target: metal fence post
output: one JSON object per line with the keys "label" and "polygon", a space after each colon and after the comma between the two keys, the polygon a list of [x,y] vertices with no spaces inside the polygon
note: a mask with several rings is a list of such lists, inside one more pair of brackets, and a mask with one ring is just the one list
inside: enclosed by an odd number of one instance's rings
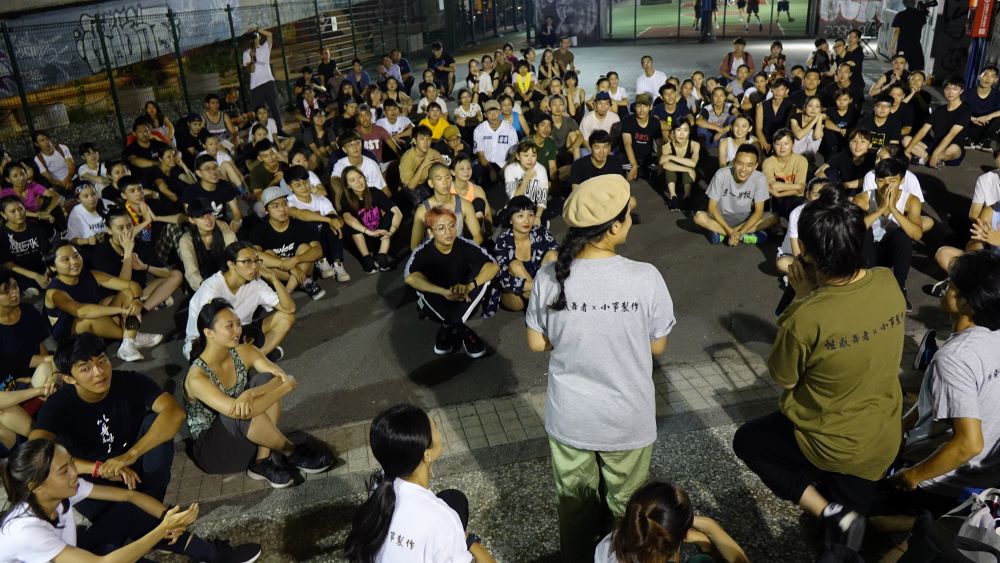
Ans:
{"label": "metal fence post", "polygon": [[179,35],[176,23],[176,15],[172,9],[168,9],[167,15],[170,25],[173,43],[179,74],[179,81],[182,95],[184,99],[186,109],[189,114],[192,112],[182,54],[180,47]]}
{"label": "metal fence post", "polygon": [[[681,28],[681,16],[682,18],[681,9],[681,3],[679,0],[677,3],[677,29],[676,34],[677,38],[680,38]],[[701,0],[695,0],[695,5],[694,7],[696,11],[699,9],[699,5]]]}
{"label": "metal fence post", "polygon": [[500,37],[499,28],[499,17],[498,0],[491,0],[492,4],[493,27],[494,37]]}
{"label": "metal fence post", "polygon": [[315,16],[315,22],[317,30],[318,45],[321,53],[323,50],[323,28],[322,21],[320,16],[319,5],[318,0],[313,0],[313,4]]}
{"label": "metal fence post", "polygon": [[119,99],[113,70],[108,53],[107,43],[103,30],[103,18],[99,15],[95,17],[95,23],[98,33],[104,63],[110,91],[115,111],[116,119],[119,130],[121,143],[124,147],[124,142],[127,136]]}
{"label": "metal fence post", "polygon": [[352,0],[348,0],[348,7],[350,23],[351,30],[352,46],[354,53],[354,58],[358,58],[358,55],[355,24],[353,13],[353,4]]}
{"label": "metal fence post", "polygon": [[639,0],[634,0],[635,3],[633,7],[633,42],[637,41],[638,33],[638,29],[637,24],[638,16]]}
{"label": "metal fence post", "polygon": [[11,69],[14,81],[18,91],[21,104],[29,134],[33,143],[35,132],[34,121],[30,109],[27,93],[17,60],[17,57],[11,40],[6,22],[0,22],[0,31],[2,31],[5,46],[10,59]]}
{"label": "metal fence post", "polygon": [[[407,58],[410,56],[409,36],[410,24],[408,5],[409,5],[409,0],[402,0],[403,8],[403,17],[400,23],[403,27],[403,36],[404,44],[400,46],[397,38],[397,48],[400,48]],[[397,25],[398,30],[399,25]]]}
{"label": "metal fence post", "polygon": [[242,59],[238,44],[237,36],[235,30],[235,24],[233,16],[233,8],[228,3],[225,9],[227,16],[230,34],[230,39],[233,55],[240,91],[240,97],[245,109],[247,109],[248,97],[244,75],[242,68]]}
{"label": "metal fence post", "polygon": [[[385,25],[378,25],[381,48],[375,55],[378,56],[386,52],[385,31]],[[385,21],[384,18],[386,13],[383,8],[382,4],[382,0],[377,1],[378,12],[378,16],[381,21]],[[381,64],[381,59],[378,63]]]}
{"label": "metal fence post", "polygon": [[534,27],[535,19],[533,0],[526,0],[524,12],[527,44],[532,45],[532,32]]}
{"label": "metal fence post", "polygon": [[287,47],[284,40],[280,15],[280,10],[278,2],[276,0],[273,4],[275,13],[276,23],[276,29],[278,37],[282,45],[282,60],[284,73],[285,77],[284,82],[286,90],[288,102],[290,105],[294,103],[294,99],[292,87],[289,78],[289,70],[287,58]]}
{"label": "metal fence post", "polygon": [[775,12],[776,2],[771,2],[771,12],[769,28],[769,36],[773,37],[773,33],[774,17]]}

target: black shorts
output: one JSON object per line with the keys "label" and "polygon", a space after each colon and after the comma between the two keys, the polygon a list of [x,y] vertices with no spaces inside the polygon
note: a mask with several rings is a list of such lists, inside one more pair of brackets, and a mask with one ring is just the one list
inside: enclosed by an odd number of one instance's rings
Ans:
{"label": "black shorts", "polygon": [[742,10],[745,9],[745,8],[747,4],[747,0],[737,0],[736,6],[737,4],[738,9]]}
{"label": "black shorts", "polygon": [[[248,439],[247,435],[252,419],[240,420],[217,414],[211,426],[203,432],[193,443],[190,450],[190,458],[203,471],[210,474],[229,474],[242,472],[247,469],[256,456],[257,446]],[[269,382],[273,376],[267,373],[257,373],[248,381],[247,388],[259,387]]]}
{"label": "black shorts", "polygon": [[785,12],[789,12],[789,8],[790,4],[788,0],[779,0],[777,3],[777,11],[780,12],[784,11]]}
{"label": "black shorts", "polygon": [[[965,149],[962,142],[956,142],[951,142],[960,148],[960,154],[958,158],[951,160],[945,161],[945,165],[950,166],[958,166],[963,162],[965,155]],[[928,135],[921,141],[927,146],[928,158],[932,152],[933,153],[940,141]]]}
{"label": "black shorts", "polygon": [[748,0],[747,7],[747,13],[751,15],[751,13],[759,15],[759,0]]}

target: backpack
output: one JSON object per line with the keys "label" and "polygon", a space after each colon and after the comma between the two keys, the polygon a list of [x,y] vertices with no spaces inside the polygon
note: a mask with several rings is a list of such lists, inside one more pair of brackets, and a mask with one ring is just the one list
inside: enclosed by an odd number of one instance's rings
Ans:
{"label": "backpack", "polygon": [[[914,526],[907,552],[899,559],[899,563],[1000,563],[1000,537],[996,528],[1000,511],[1000,489],[990,488],[972,496],[960,505],[935,521],[931,519],[930,512],[924,511],[920,514]],[[961,515],[968,509],[968,515]]]}

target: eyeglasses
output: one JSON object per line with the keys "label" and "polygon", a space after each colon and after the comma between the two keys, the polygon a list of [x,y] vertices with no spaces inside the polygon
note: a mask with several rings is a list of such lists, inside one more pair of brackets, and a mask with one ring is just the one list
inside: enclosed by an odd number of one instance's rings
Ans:
{"label": "eyeglasses", "polygon": [[258,258],[256,259],[241,259],[234,261],[237,263],[246,266],[256,264],[258,265],[263,264],[263,259]]}
{"label": "eyeglasses", "polygon": [[451,223],[435,225],[432,229],[434,232],[441,233],[452,231],[456,230],[457,226],[456,222],[451,222]]}

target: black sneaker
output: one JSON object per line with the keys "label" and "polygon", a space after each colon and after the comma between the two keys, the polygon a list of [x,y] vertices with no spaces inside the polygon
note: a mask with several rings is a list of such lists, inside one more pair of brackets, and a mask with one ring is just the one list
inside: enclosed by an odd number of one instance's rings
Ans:
{"label": "black sneaker", "polygon": [[675,195],[673,196],[667,196],[666,201],[669,210],[673,211],[677,209],[679,202],[679,198]]}
{"label": "black sneaker", "polygon": [[925,371],[934,355],[938,351],[938,346],[936,342],[936,330],[928,330],[923,337],[918,348],[913,364],[914,369],[921,372]]}
{"label": "black sneaker", "polygon": [[267,354],[266,356],[269,361],[274,362],[280,361],[284,357],[285,353],[281,346],[277,346],[277,347]]}
{"label": "black sneaker", "polygon": [[907,292],[904,288],[903,290],[904,300],[905,302],[906,312],[909,313],[913,311],[913,307],[908,297]]}
{"label": "black sneaker", "polygon": [[455,350],[455,332],[449,327],[442,325],[439,329],[437,333],[434,349],[434,353],[438,355],[445,355],[452,354]]}
{"label": "black sneaker", "polygon": [[333,464],[332,456],[324,452],[315,451],[303,445],[296,446],[292,454],[285,457],[285,461],[290,465],[295,467],[303,473],[314,474],[323,472],[330,468]]}
{"label": "black sneaker", "polygon": [[254,480],[262,480],[267,482],[272,488],[281,489],[291,486],[294,482],[293,475],[287,470],[274,462],[269,457],[264,459],[253,462],[247,470],[246,473],[248,477]]}
{"label": "black sneaker", "polygon": [[933,284],[924,285],[922,288],[923,292],[928,295],[937,298],[941,298],[947,291],[950,285],[950,279],[947,278]]}
{"label": "black sneaker", "polygon": [[216,554],[210,563],[251,563],[257,560],[262,554],[262,550],[260,544],[250,543],[233,546],[227,541],[216,539],[211,542],[215,548]]}
{"label": "black sneaker", "polygon": [[823,511],[821,517],[825,530],[825,544],[839,544],[859,552],[862,545],[865,529],[865,518],[857,512],[848,510],[840,504],[830,503]]}
{"label": "black sneaker", "polygon": [[392,268],[391,260],[387,254],[376,254],[375,261],[380,271],[390,271]]}
{"label": "black sneaker", "polygon": [[376,265],[375,260],[371,255],[367,255],[362,257],[361,261],[363,269],[367,274],[373,274],[379,272],[379,267]]}
{"label": "black sneaker", "polygon": [[326,293],[324,289],[323,289],[311,279],[306,279],[306,281],[302,283],[301,288],[312,300],[318,300],[324,297]]}
{"label": "black sneaker", "polygon": [[462,344],[467,355],[472,358],[480,358],[486,354],[486,348],[479,336],[475,332],[467,328],[465,334],[462,339]]}

